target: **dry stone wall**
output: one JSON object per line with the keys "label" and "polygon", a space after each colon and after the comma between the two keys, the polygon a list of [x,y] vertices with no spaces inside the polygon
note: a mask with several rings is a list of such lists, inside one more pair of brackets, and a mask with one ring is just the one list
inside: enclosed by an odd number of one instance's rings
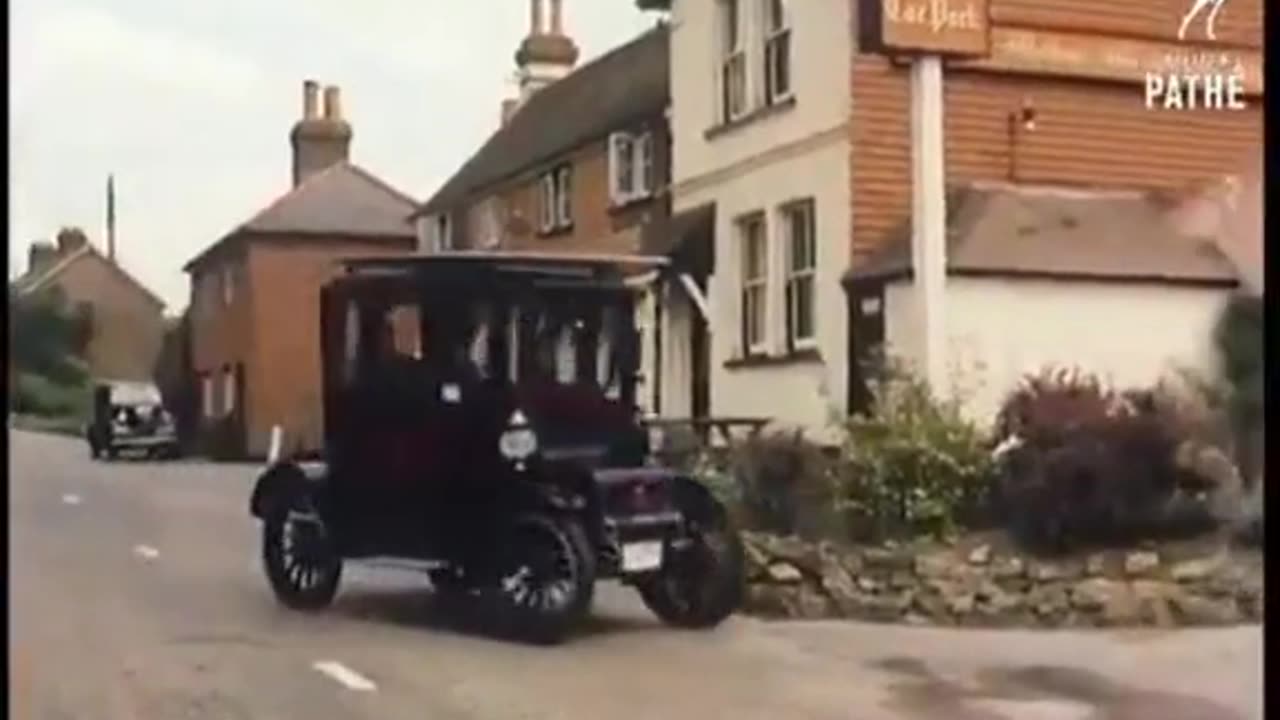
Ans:
{"label": "dry stone wall", "polygon": [[1238,551],[1221,544],[1191,556],[1163,552],[1156,547],[1104,552],[1053,560],[1040,559],[988,544],[923,545],[849,548],[748,532],[744,535],[748,574],[746,612],[766,617],[804,619],[840,618],[918,624],[1010,627],[1207,626],[1260,622],[1263,610],[1262,556],[1255,551]]}

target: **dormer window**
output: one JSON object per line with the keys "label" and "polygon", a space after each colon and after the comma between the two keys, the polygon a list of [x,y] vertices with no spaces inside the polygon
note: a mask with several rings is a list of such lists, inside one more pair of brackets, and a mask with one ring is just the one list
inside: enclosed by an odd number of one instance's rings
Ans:
{"label": "dormer window", "polygon": [[610,136],[609,143],[610,192],[611,204],[616,207],[651,197],[655,192],[657,179],[655,165],[654,138],[652,132],[634,133],[618,132]]}

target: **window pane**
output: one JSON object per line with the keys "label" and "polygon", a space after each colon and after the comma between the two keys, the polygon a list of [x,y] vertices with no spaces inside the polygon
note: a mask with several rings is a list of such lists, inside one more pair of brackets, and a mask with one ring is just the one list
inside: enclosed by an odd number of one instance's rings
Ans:
{"label": "window pane", "polygon": [[654,139],[652,134],[647,134],[642,137],[639,145],[640,159],[640,183],[639,190],[646,193],[653,192],[656,186]]}
{"label": "window pane", "polygon": [[768,7],[768,26],[770,30],[776,30],[781,28],[786,24],[785,13],[785,4],[784,0],[766,0]]}
{"label": "window pane", "polygon": [[814,288],[812,276],[797,277],[793,282],[791,296],[793,300],[793,310],[791,326],[795,339],[811,339],[814,334]]}
{"label": "window pane", "polygon": [[635,146],[630,137],[622,137],[617,142],[616,156],[618,164],[615,169],[617,186],[620,192],[628,194],[634,191],[635,164],[634,159]]}
{"label": "window pane", "polygon": [[722,20],[724,33],[725,47],[725,51],[732,51],[738,47],[738,37],[739,21],[738,4],[737,0],[721,0],[722,4]]}

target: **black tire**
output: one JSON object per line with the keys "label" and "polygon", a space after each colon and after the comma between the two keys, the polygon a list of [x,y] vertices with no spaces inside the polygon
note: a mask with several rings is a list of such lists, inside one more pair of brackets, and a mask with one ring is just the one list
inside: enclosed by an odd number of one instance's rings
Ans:
{"label": "black tire", "polygon": [[340,582],[343,564],[341,559],[336,553],[330,536],[319,514],[306,498],[298,498],[290,502],[276,502],[264,519],[262,552],[265,571],[275,596],[285,606],[295,610],[312,611],[325,608],[333,601]]}
{"label": "black tire", "polygon": [[682,508],[688,518],[692,545],[677,552],[669,548],[670,556],[659,573],[638,582],[636,587],[646,606],[667,625],[691,629],[705,629],[718,625],[739,608],[744,592],[744,552],[740,536],[723,507],[713,500],[696,503],[699,507]]}
{"label": "black tire", "polygon": [[495,618],[501,630],[518,638],[539,644],[556,644],[563,641],[588,613],[592,604],[596,574],[595,554],[582,526],[575,520],[530,514],[513,523],[510,537],[504,541],[497,578],[497,587],[493,588]]}

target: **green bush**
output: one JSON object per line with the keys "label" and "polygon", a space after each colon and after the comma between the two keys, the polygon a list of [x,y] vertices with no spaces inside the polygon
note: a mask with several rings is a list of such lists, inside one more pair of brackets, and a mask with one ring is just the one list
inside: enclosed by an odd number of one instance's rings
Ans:
{"label": "green bush", "polygon": [[837,507],[855,540],[870,540],[926,534],[947,535],[962,525],[982,524],[993,478],[994,468],[987,440],[981,430],[963,417],[958,402],[935,399],[927,384],[899,368],[887,366],[873,386],[873,412],[847,421],[836,486]]}
{"label": "green bush", "polygon": [[47,417],[60,417],[81,420],[88,418],[91,398],[86,372],[79,366],[80,381],[68,384],[54,381],[44,376],[33,373],[17,373],[15,385],[10,394],[10,407],[15,413]]}
{"label": "green bush", "polygon": [[1264,399],[1263,386],[1265,371],[1263,356],[1263,299],[1257,296],[1237,295],[1225,307],[1215,328],[1213,338],[1218,360],[1220,380],[1223,386],[1223,402],[1235,441],[1235,454],[1246,482],[1252,482],[1262,475],[1263,457],[1265,453],[1264,434]]}

